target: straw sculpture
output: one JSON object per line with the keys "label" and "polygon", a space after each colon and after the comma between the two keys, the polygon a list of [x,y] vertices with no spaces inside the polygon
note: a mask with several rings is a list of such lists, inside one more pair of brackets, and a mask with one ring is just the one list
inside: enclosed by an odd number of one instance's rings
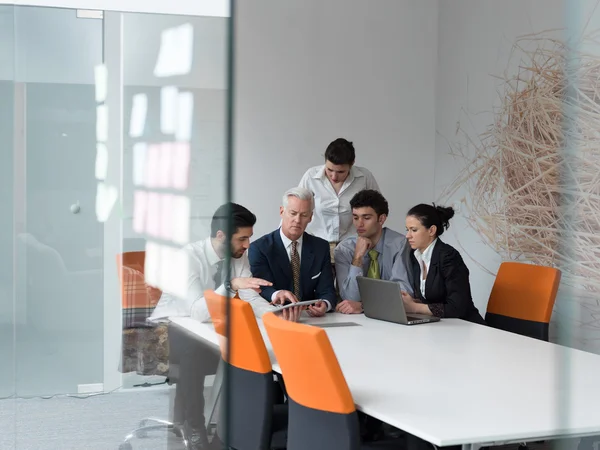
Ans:
{"label": "straw sculpture", "polygon": [[[482,135],[472,138],[462,129],[465,145],[451,145],[452,154],[466,159],[464,169],[440,197],[447,200],[465,187],[468,195],[462,200],[466,218],[479,235],[506,260],[517,260],[558,267],[563,271],[563,281],[591,294],[600,291],[600,57],[579,51],[581,42],[575,48],[542,33],[519,38],[513,48],[512,56],[521,59],[516,74],[502,76],[499,108],[493,111],[494,121]],[[572,128],[565,125],[565,111],[574,119]],[[565,141],[573,151],[568,158],[565,151]],[[589,35],[583,41],[595,43],[595,35]]]}

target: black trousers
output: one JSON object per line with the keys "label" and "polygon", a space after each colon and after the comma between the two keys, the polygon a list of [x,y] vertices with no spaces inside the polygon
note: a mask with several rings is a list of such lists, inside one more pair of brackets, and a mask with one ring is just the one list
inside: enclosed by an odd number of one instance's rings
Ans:
{"label": "black trousers", "polygon": [[175,383],[176,391],[174,405],[174,422],[180,425],[186,425],[186,431],[192,429],[207,445],[208,443],[204,412],[205,401],[204,396],[204,383],[206,375],[215,375],[220,359],[219,350],[209,345],[192,333],[174,324],[169,324],[169,377],[171,382]]}
{"label": "black trousers", "polygon": [[[204,384],[206,376],[215,374],[221,358],[220,351],[216,348],[209,345],[199,337],[176,325],[171,323],[168,330],[169,348],[169,377],[171,383],[175,383],[176,391],[174,405],[174,422],[180,425],[185,425],[186,431],[193,430],[196,436],[200,438],[202,445],[208,447],[208,435],[205,425],[204,409],[205,405],[204,392]],[[273,386],[275,403],[283,403],[285,389],[282,378],[278,376],[279,382],[274,381]]]}

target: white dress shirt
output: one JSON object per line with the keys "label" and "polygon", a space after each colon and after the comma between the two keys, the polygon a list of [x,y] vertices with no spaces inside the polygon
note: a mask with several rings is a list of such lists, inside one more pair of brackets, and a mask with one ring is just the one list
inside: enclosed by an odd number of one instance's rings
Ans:
{"label": "white dress shirt", "polygon": [[426,279],[427,273],[428,273],[433,250],[437,241],[437,237],[423,252],[417,249],[414,253],[415,257],[419,263],[420,269],[420,291],[423,298],[426,299],[425,291]]}
{"label": "white dress shirt", "polygon": [[315,200],[315,209],[312,220],[308,226],[306,231],[329,242],[339,242],[346,238],[355,234],[355,230],[353,226],[352,213],[350,205],[350,201],[355,194],[364,189],[373,189],[379,191],[379,187],[372,173],[365,168],[352,166],[347,178],[337,194],[325,172],[325,165],[309,168],[301,179],[299,185],[313,192]]}
{"label": "white dress shirt", "polygon": [[[210,322],[210,315],[204,297],[204,290],[213,289],[220,295],[227,295],[227,291],[224,285],[215,286],[214,277],[216,273],[218,264],[221,260],[212,246],[211,239],[207,238],[187,245],[182,250],[189,254],[189,267],[187,297],[183,298],[164,292],[148,321],[160,321],[172,316],[188,316],[203,322]],[[240,298],[250,303],[256,316],[260,317],[265,313],[277,309],[253,290],[240,290],[238,293]],[[252,276],[247,251],[239,259],[231,258],[231,278]],[[226,279],[225,268],[223,268],[222,280]]]}
{"label": "white dress shirt", "polygon": [[[279,230],[280,236],[287,253],[289,259],[291,260],[292,245],[293,241],[288,238],[283,232],[281,228]],[[302,235],[296,242],[298,243],[296,248],[300,259],[301,260],[303,237]]]}
{"label": "white dress shirt", "polygon": [[[283,232],[281,228],[279,230],[280,235],[283,245],[286,250],[288,257],[291,263],[291,259],[292,245],[293,241],[288,238]],[[303,237],[302,235],[297,241],[297,245],[296,249],[301,262],[302,249]],[[329,301],[325,299],[322,300],[327,304],[327,308],[328,312],[331,308],[331,305]],[[273,292],[271,297],[271,301],[273,301],[280,290]]]}

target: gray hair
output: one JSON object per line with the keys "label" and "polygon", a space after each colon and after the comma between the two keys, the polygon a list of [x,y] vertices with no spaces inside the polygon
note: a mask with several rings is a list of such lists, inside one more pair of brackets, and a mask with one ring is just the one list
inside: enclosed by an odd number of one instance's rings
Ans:
{"label": "gray hair", "polygon": [[282,206],[286,209],[288,205],[288,201],[290,196],[295,197],[301,200],[310,201],[311,207],[311,212],[314,211],[314,197],[313,193],[309,190],[305,188],[301,187],[295,187],[287,190],[284,194],[282,198]]}

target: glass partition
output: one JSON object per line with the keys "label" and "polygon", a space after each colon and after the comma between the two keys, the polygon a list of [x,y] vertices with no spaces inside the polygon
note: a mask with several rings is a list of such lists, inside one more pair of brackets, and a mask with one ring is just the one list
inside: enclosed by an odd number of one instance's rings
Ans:
{"label": "glass partition", "polygon": [[[231,400],[244,426],[249,423],[239,411],[253,395],[286,417],[284,380],[263,356],[260,381],[268,394],[244,391],[246,377],[222,362],[236,335],[261,346],[257,330],[228,314],[244,302],[231,300],[232,265],[251,240],[284,228],[305,230],[330,244],[290,251],[265,258],[281,275],[263,271],[275,284],[253,313],[272,311],[273,291],[293,290],[292,296],[324,298],[344,306],[317,319],[304,312],[298,321],[325,329],[302,328],[322,341],[326,332],[344,375],[318,375],[295,391],[322,407],[327,393],[343,391],[345,418],[363,409],[348,421],[363,440],[405,437],[407,428],[428,439],[464,444],[464,450],[482,447],[512,449],[526,440],[530,450],[549,448],[599,450],[599,422],[595,414],[600,328],[598,225],[598,119],[600,115],[600,9],[597,1],[475,2],[471,0],[403,2],[380,2],[299,0],[295,2],[238,1],[234,56],[233,17],[191,16],[0,5],[0,257],[0,449],[180,449],[227,445]],[[365,315],[356,273],[400,282],[414,297],[397,298],[398,318],[379,310],[379,321]],[[453,261],[433,255],[435,232],[409,249],[406,214],[414,205],[434,203],[454,208],[447,232],[437,210],[428,209]],[[390,214],[370,213],[374,228],[356,226],[349,199],[366,186],[380,189]],[[315,194],[314,222],[296,227],[281,195],[301,181]],[[494,313],[492,293],[503,263],[520,263],[560,270],[560,283],[539,275],[521,277],[526,266],[518,266],[501,289]],[[232,199],[256,213],[256,225],[239,238],[232,216]],[[409,327],[387,321],[406,322],[399,305],[442,318],[440,322]],[[346,154],[326,171],[324,153],[334,139]],[[232,158],[233,57],[236,61],[236,160]],[[300,345],[283,349],[293,362],[316,355]],[[318,438],[321,422],[294,434]],[[427,220],[415,212],[416,233]],[[224,293],[206,303],[205,291]],[[309,272],[306,260],[322,262]],[[359,234],[372,241],[347,241]],[[234,166],[238,181],[232,196]],[[281,317],[297,320],[288,309]]]}
{"label": "glass partition", "polygon": [[[219,390],[212,387],[223,379],[223,371],[215,378],[220,358],[219,343],[205,344],[185,327],[167,319],[191,315],[179,307],[202,299],[202,289],[215,289],[214,278],[199,291],[188,284],[198,274],[196,249],[213,244],[215,256],[229,263],[229,245],[217,245],[211,227],[216,210],[229,201],[228,176],[229,90],[228,63],[229,18],[162,15],[0,5],[0,203],[5,213],[0,216],[0,351],[4,364],[0,377],[0,448],[89,449],[121,448],[184,449],[184,439],[195,445],[209,443],[217,432]],[[219,216],[220,230],[229,231],[229,213]]]}
{"label": "glass partition", "polygon": [[16,279],[15,313],[23,319],[15,334],[16,370],[16,396],[37,396],[79,392],[84,384],[103,385],[103,225],[96,220],[94,210],[96,183],[93,177],[96,119],[93,68],[102,63],[102,22],[98,20],[83,20],[78,18],[73,10],[30,7],[16,7],[14,11],[15,49],[15,89],[14,116],[19,128],[14,147],[14,157],[22,168],[16,179],[15,187],[23,196],[14,198],[22,213],[22,228],[15,230]]}
{"label": "glass partition", "polygon": [[[10,397],[15,392],[15,368],[14,335],[17,322],[23,318],[15,315],[14,292],[14,281],[15,270],[14,265],[13,238],[15,226],[15,209],[19,203],[14,200],[14,178],[15,160],[13,150],[13,144],[15,137],[15,118],[13,113],[14,97],[14,63],[15,59],[14,38],[14,6],[0,5],[0,156],[2,163],[0,167],[0,203],[4,209],[0,217],[0,354],[5,355],[4,360],[6,369],[0,372],[0,398]],[[7,435],[0,439],[8,439]]]}

